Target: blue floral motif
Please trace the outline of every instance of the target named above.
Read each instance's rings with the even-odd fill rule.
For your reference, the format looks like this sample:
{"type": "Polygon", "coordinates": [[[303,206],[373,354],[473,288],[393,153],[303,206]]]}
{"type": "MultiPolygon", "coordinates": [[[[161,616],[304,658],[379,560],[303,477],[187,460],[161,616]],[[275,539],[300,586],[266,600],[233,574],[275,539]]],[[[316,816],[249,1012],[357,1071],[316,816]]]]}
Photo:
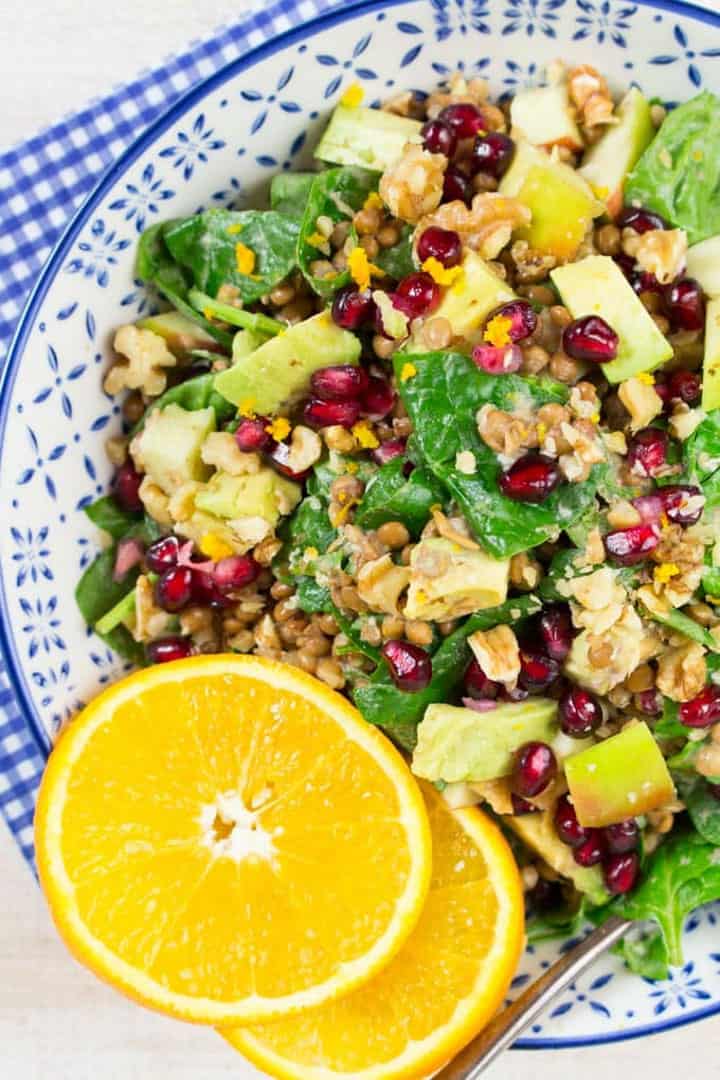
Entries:
{"type": "Polygon", "coordinates": [[[77,711],[83,707],[84,703],[78,700],[68,701],[68,695],[73,693],[75,687],[70,682],[70,663],[65,659],[58,668],[49,668],[45,673],[37,671],[31,673],[32,682],[42,691],[40,703],[43,708],[49,708],[57,696],[62,696],[62,707],[51,714],[53,732],[57,733],[64,720],[70,719],[77,711]]]}
{"type": "Polygon", "coordinates": [[[287,114],[294,114],[302,111],[301,106],[295,101],[284,98],[280,99],[278,95],[285,89],[292,79],[295,69],[293,65],[282,73],[276,83],[274,91],[266,95],[260,91],[252,89],[240,91],[240,97],[247,102],[261,104],[261,108],[252,121],[249,133],[251,137],[262,128],[270,111],[270,107],[277,103],[280,109],[287,114]]]}
{"type": "Polygon", "coordinates": [[[325,100],[331,97],[338,91],[343,79],[343,72],[350,72],[360,79],[365,81],[377,79],[376,71],[356,63],[367,50],[372,40],[372,33],[367,33],[356,42],[348,59],[342,60],[332,55],[325,53],[316,55],[317,62],[324,67],[333,68],[340,68],[340,72],[332,77],[324,90],[325,100]]]}
{"type": "Polygon", "coordinates": [[[81,254],[72,259],[65,268],[68,273],[81,273],[84,278],[95,278],[99,287],[106,288],[109,281],[109,269],[117,264],[117,255],[128,247],[132,241],[128,239],[118,239],[115,230],[107,230],[104,220],[97,218],[91,227],[89,240],[81,240],[77,246],[81,254]]]}
{"type": "Polygon", "coordinates": [[[550,1020],[566,1015],[577,1005],[586,1005],[595,1013],[607,1019],[611,1019],[611,1012],[607,1005],[596,999],[597,992],[604,989],[614,977],[614,973],[608,972],[593,979],[586,991],[579,990],[575,983],[571,984],[569,991],[575,995],[573,999],[564,1001],[553,1008],[549,1015],[550,1020]]]}
{"type": "Polygon", "coordinates": [[[688,962],[682,968],[671,971],[667,979],[660,982],[644,981],[653,987],[648,996],[654,1001],[653,1008],[654,1015],[660,1015],[673,1007],[685,1010],[693,1001],[702,1000],[709,1000],[712,995],[702,987],[702,979],[695,974],[695,966],[693,962],[688,962]]]}
{"type": "Polygon", "coordinates": [[[512,60],[506,60],[505,65],[507,73],[503,78],[503,84],[514,93],[520,90],[526,89],[537,85],[540,81],[540,71],[538,66],[534,61],[524,66],[512,60]]]}
{"type": "Polygon", "coordinates": [[[145,229],[147,217],[160,211],[160,204],[174,197],[175,191],[163,186],[165,181],[156,177],[153,163],[148,163],[142,172],[139,182],[125,184],[126,194],[110,203],[109,210],[124,211],[124,221],[134,220],[136,230],[139,234],[145,229]]]}
{"type": "Polygon", "coordinates": [[[133,307],[136,316],[155,314],[159,309],[160,296],[154,286],[143,282],[137,278],[133,278],[133,289],[121,298],[120,303],[121,307],[133,307]]]}
{"type": "Polygon", "coordinates": [[[578,29],[573,36],[573,40],[593,39],[599,44],[603,44],[607,38],[622,49],[628,47],[624,32],[631,28],[629,20],[637,13],[637,6],[629,6],[622,8],[616,8],[607,0],[576,0],[578,8],[583,12],[576,17],[578,29]]]}
{"type": "Polygon", "coordinates": [[[64,375],[60,372],[60,364],[56,350],[52,345],[48,343],[46,357],[52,378],[52,382],[37,392],[33,399],[33,404],[40,404],[51,398],[57,391],[63,413],[68,419],[73,417],[73,409],[71,400],[65,388],[68,383],[73,383],[85,372],[87,364],[78,364],[74,366],[64,375]]]}
{"type": "Polygon", "coordinates": [[[712,928],[716,928],[720,922],[720,904],[714,904],[706,905],[692,913],[687,920],[684,928],[686,933],[691,933],[699,927],[703,927],[708,926],[712,928]]]}
{"type": "Polygon", "coordinates": [[[436,37],[438,41],[447,40],[455,30],[461,35],[465,35],[471,30],[485,34],[490,33],[490,27],[487,20],[490,15],[490,9],[489,0],[430,0],[436,25],[436,37]]]}
{"type": "Polygon", "coordinates": [[[246,192],[242,180],[237,177],[231,177],[227,182],[228,186],[213,193],[211,197],[214,202],[219,202],[228,207],[235,207],[244,202],[246,197],[246,192]]]}
{"type": "Polygon", "coordinates": [[[47,539],[49,532],[48,526],[43,526],[34,534],[30,527],[23,531],[11,525],[10,532],[15,548],[12,559],[16,564],[17,570],[15,582],[18,588],[22,587],[28,579],[35,585],[41,577],[48,581],[53,581],[53,574],[47,562],[51,554],[50,549],[47,545],[47,539]]]}
{"type": "Polygon", "coordinates": [[[464,61],[460,60],[451,64],[449,66],[440,62],[432,62],[432,69],[438,74],[445,77],[459,71],[467,76],[471,76],[483,73],[490,63],[490,58],[487,57],[466,65],[464,61]]]}
{"type": "Polygon", "coordinates": [[[50,463],[57,462],[64,454],[66,450],[66,444],[56,444],[46,455],[41,455],[37,436],[33,430],[27,427],[27,433],[30,444],[34,462],[23,470],[17,480],[18,486],[24,486],[28,484],[37,476],[43,476],[46,490],[52,499],[56,499],[57,493],[55,482],[47,470],[50,463]]]}
{"type": "Polygon", "coordinates": [[[65,650],[65,642],[58,632],[61,622],[57,611],[58,599],[53,594],[46,603],[38,596],[33,603],[25,597],[20,597],[19,602],[22,610],[28,621],[22,626],[22,631],[28,635],[28,657],[33,658],[41,648],[48,654],[55,648],[65,650]]]}
{"type": "Polygon", "coordinates": [[[700,87],[703,81],[701,72],[695,61],[698,57],[705,58],[713,58],[720,57],[720,48],[716,48],[701,50],[696,50],[690,47],[690,41],[684,29],[676,24],[673,29],[673,36],[677,45],[682,50],[682,54],[663,54],[652,57],[648,62],[654,65],[666,66],[681,61],[687,61],[687,74],[690,81],[695,87],[700,87]]]}
{"type": "Polygon", "coordinates": [[[199,113],[192,125],[190,133],[178,131],[176,144],[167,147],[160,151],[159,157],[173,159],[173,168],[182,168],[182,175],[184,180],[189,180],[194,171],[195,167],[198,163],[207,164],[209,152],[223,149],[226,145],[225,141],[214,136],[214,129],[207,127],[204,113],[199,113]]]}
{"type": "Polygon", "coordinates": [[[527,37],[532,37],[536,31],[548,37],[553,38],[557,36],[556,24],[559,18],[556,11],[565,5],[565,0],[507,0],[508,6],[504,13],[504,17],[508,20],[502,29],[502,34],[506,35],[525,30],[527,37]]]}

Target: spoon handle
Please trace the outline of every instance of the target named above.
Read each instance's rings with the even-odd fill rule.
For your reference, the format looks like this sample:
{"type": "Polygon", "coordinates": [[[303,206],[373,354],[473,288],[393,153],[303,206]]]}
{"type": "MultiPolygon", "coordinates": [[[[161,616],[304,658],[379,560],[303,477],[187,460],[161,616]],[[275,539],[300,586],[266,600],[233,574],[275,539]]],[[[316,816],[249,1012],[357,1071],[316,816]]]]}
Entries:
{"type": "Polygon", "coordinates": [[[521,994],[519,998],[501,1012],[451,1061],[435,1075],[434,1080],[475,1080],[504,1049],[511,1045],[532,1021],[538,1017],[558,993],[570,984],[604,952],[623,937],[632,923],[614,915],[563,956],[521,994]]]}

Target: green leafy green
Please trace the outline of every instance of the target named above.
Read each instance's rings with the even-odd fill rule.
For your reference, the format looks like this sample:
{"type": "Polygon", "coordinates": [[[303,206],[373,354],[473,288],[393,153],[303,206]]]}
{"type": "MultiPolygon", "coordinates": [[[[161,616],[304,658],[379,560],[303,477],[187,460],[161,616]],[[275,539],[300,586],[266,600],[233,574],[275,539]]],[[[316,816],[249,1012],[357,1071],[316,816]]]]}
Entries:
{"type": "Polygon", "coordinates": [[[113,497],[109,495],[100,498],[84,508],[85,515],[99,528],[107,532],[115,539],[120,539],[129,535],[142,520],[142,514],[128,511],[121,508],[113,497]]]}
{"type": "Polygon", "coordinates": [[[296,245],[299,229],[297,224],[285,215],[274,211],[237,211],[214,209],[176,223],[164,231],[165,244],[176,261],[191,271],[194,285],[202,292],[215,296],[223,284],[235,285],[246,304],[256,301],[287,276],[296,266],[296,245]],[[240,243],[255,254],[255,263],[250,273],[242,273],[238,268],[237,247],[240,243]]]}
{"type": "Polygon", "coordinates": [[[259,312],[251,312],[216,300],[204,293],[196,289],[191,289],[188,295],[188,300],[198,312],[207,313],[218,319],[243,329],[269,336],[275,336],[287,328],[285,324],[259,312]]]}
{"type": "Polygon", "coordinates": [[[136,606],[136,591],[134,586],[118,603],[99,619],[95,626],[96,632],[102,636],[106,635],[135,614],[136,606]]]}
{"type": "Polygon", "coordinates": [[[701,486],[706,499],[706,509],[720,505],[720,410],[712,410],[685,442],[683,448],[684,464],[690,479],[701,486]]]}
{"type": "Polygon", "coordinates": [[[372,261],[392,279],[398,281],[417,270],[412,255],[414,228],[406,223],[402,228],[400,239],[398,243],[389,248],[382,249],[372,261]]]}
{"type": "Polygon", "coordinates": [[[427,523],[431,507],[443,503],[447,497],[444,489],[428,469],[421,467],[414,468],[408,477],[404,473],[408,461],[403,457],[397,457],[382,466],[367,486],[355,513],[354,522],[363,529],[375,529],[387,521],[399,521],[405,524],[412,536],[417,537],[427,523]]]}
{"type": "Polygon", "coordinates": [[[720,99],[707,90],[668,113],[658,133],[632,170],[625,184],[625,202],[644,206],[662,215],[673,225],[686,230],[690,244],[694,244],[720,232],[720,99]]]}
{"type": "Polygon", "coordinates": [[[705,841],[720,848],[720,801],[711,793],[707,780],[702,776],[696,775],[691,777],[679,777],[677,781],[680,794],[685,804],[691,820],[696,830],[705,841]]]}
{"type": "Polygon", "coordinates": [[[547,941],[559,939],[567,940],[580,934],[588,921],[588,901],[586,896],[582,896],[580,904],[573,909],[568,906],[545,912],[532,915],[528,920],[526,928],[528,944],[534,945],[547,941]]]}
{"type": "MultiPolygon", "coordinates": [[[[328,256],[323,253],[321,244],[315,242],[316,238],[325,236],[318,229],[318,218],[326,218],[335,224],[352,221],[352,215],[362,207],[369,193],[377,188],[379,174],[364,169],[349,167],[335,167],[316,175],[312,185],[300,226],[300,231],[297,243],[297,262],[313,290],[321,296],[327,297],[351,280],[347,270],[327,277],[318,277],[311,272],[311,264],[328,256]]],[[[352,227],[349,236],[356,241],[358,237],[352,227]]]]}
{"type": "Polygon", "coordinates": [[[501,495],[498,483],[500,468],[496,455],[478,435],[476,416],[482,406],[489,403],[508,411],[522,407],[534,408],[550,402],[564,403],[567,396],[567,388],[549,379],[507,375],[495,376],[484,373],[467,357],[458,353],[436,352],[412,357],[396,353],[395,363],[398,376],[403,365],[411,359],[417,373],[411,378],[399,383],[401,396],[414,425],[414,434],[424,461],[457,501],[474,533],[485,548],[498,557],[510,556],[538,545],[583,518],[593,504],[601,466],[595,466],[587,482],[561,485],[541,504],[523,504],[501,495]],[[471,475],[458,471],[455,462],[459,451],[472,451],[477,470],[471,475]]]}
{"type": "Polygon", "coordinates": [[[510,623],[514,626],[523,619],[540,610],[542,604],[535,597],[527,596],[510,600],[500,606],[475,613],[461,626],[444,640],[432,657],[432,679],[423,691],[410,693],[397,689],[385,665],[380,665],[368,684],[355,690],[353,696],[355,703],[367,721],[380,727],[401,746],[408,750],[414,749],[416,738],[416,728],[429,704],[448,701],[461,679],[472,655],[466,639],[477,630],[485,630],[502,623],[510,623]]]}
{"type": "Polygon", "coordinates": [[[190,284],[189,277],[183,268],[177,264],[167,247],[164,238],[165,230],[174,226],[181,219],[176,219],[151,226],[143,232],[138,243],[135,268],[136,275],[143,281],[155,284],[160,290],[168,289],[172,292],[184,296],[190,284]]]}
{"type": "Polygon", "coordinates": [[[619,943],[615,950],[623,958],[630,970],[644,978],[652,980],[661,980],[667,977],[668,971],[668,955],[662,931],[655,925],[650,929],[644,928],[630,931],[619,943]]]}
{"type": "Polygon", "coordinates": [[[305,209],[313,182],[316,178],[317,173],[307,172],[281,172],[276,174],[271,181],[270,194],[271,209],[297,220],[301,219],[305,209]]]}
{"type": "Polygon", "coordinates": [[[666,613],[659,613],[643,608],[642,613],[646,618],[654,620],[672,629],[690,639],[699,643],[712,652],[716,652],[720,649],[720,645],[710,632],[689,616],[676,609],[671,609],[666,613]]]}
{"type": "MultiPolygon", "coordinates": [[[[100,553],[84,572],[75,590],[75,596],[78,607],[85,621],[89,626],[93,626],[125,597],[129,586],[133,584],[138,575],[138,569],[134,569],[119,582],[113,581],[113,570],[115,562],[115,548],[111,547],[100,553]]],[[[142,664],[145,658],[143,646],[135,641],[125,627],[118,626],[109,633],[100,635],[115,652],[136,664],[142,664]]]]}
{"type": "Polygon", "coordinates": [[[236,415],[237,408],[214,390],[214,373],[206,373],[184,381],[169,389],[153,401],[132,431],[133,435],[143,427],[150,413],[158,409],[163,409],[171,404],[175,404],[190,412],[210,407],[215,411],[218,428],[236,415]]]}

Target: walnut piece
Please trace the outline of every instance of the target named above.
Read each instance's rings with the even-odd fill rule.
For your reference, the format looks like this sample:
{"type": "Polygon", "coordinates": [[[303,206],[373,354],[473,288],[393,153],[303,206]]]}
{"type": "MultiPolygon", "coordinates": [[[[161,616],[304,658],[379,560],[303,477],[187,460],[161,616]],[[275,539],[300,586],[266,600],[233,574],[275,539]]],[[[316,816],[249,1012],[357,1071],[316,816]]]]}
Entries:
{"type": "Polygon", "coordinates": [[[169,499],[165,492],[145,474],[140,485],[138,494],[149,516],[161,525],[172,525],[172,519],[169,509],[169,499]]]}
{"type": "Polygon", "coordinates": [[[475,195],[470,208],[460,199],[445,203],[420,220],[415,231],[415,242],[428,227],[435,226],[456,232],[460,235],[463,245],[477,252],[486,259],[494,259],[509,242],[514,229],[530,224],[531,211],[516,199],[496,192],[483,192],[475,195]]]}
{"type": "Polygon", "coordinates": [[[622,237],[623,251],[635,259],[643,270],[654,275],[661,284],[669,284],[681,272],[685,265],[688,245],[686,232],[681,229],[669,230],[655,229],[639,234],[629,227],[623,230],[622,237]]]}
{"type": "Polygon", "coordinates": [[[153,585],[146,575],[140,575],[136,581],[135,592],[135,625],[132,632],[134,640],[140,642],[150,641],[162,635],[168,629],[172,616],[155,604],[153,585]]]}
{"type": "Polygon", "coordinates": [[[233,476],[259,473],[261,466],[261,461],[258,454],[241,451],[233,435],[229,432],[211,432],[206,438],[201,448],[201,456],[204,463],[233,476]]]}
{"type": "Polygon", "coordinates": [[[105,392],[113,396],[125,389],[140,390],[147,396],[157,396],[166,389],[167,378],[163,369],[176,366],[177,359],[169,350],[164,339],[151,331],[129,324],[119,328],[114,339],[114,350],[127,359],[127,363],[116,363],[108,372],[103,383],[105,392]]]}
{"type": "MultiPolygon", "coordinates": [[[[654,581],[652,588],[657,596],[664,600],[669,607],[681,607],[688,603],[700,584],[704,568],[705,545],[697,527],[686,529],[678,525],[670,525],[662,530],[660,542],[651,554],[652,560],[661,567],[670,566],[674,572],[667,580],[663,580],[663,575],[654,581]]],[[[690,498],[704,498],[701,496],[693,496],[690,498]]]]}
{"type": "Polygon", "coordinates": [[[386,169],[381,178],[379,186],[380,195],[394,216],[415,225],[424,215],[430,214],[438,207],[441,199],[447,158],[441,154],[432,154],[416,144],[407,143],[399,160],[386,169]]]}
{"type": "Polygon", "coordinates": [[[711,728],[710,735],[710,740],[702,746],[698,753],[695,763],[698,773],[707,777],[715,778],[720,777],[720,724],[716,724],[711,728]]]}
{"type": "Polygon", "coordinates": [[[669,433],[682,442],[688,439],[707,415],[701,408],[691,409],[685,402],[678,402],[674,405],[672,414],[668,422],[669,433]]]}
{"type": "Polygon", "coordinates": [[[568,71],[568,91],[570,99],[577,109],[579,121],[587,127],[616,123],[613,113],[614,104],[606,81],[595,68],[589,65],[582,65],[568,71]]]}
{"type": "Polygon", "coordinates": [[[175,490],[169,498],[167,509],[173,520],[182,522],[188,520],[195,511],[195,495],[204,487],[199,481],[188,481],[175,490]]]}
{"type": "Polygon", "coordinates": [[[538,446],[537,426],[528,420],[496,408],[487,403],[479,410],[476,418],[479,435],[487,445],[497,453],[510,458],[516,457],[524,449],[538,446]]]}
{"type": "Polygon", "coordinates": [[[394,563],[389,553],[379,558],[364,564],[358,573],[357,582],[357,590],[360,597],[370,610],[395,615],[400,613],[398,605],[400,596],[409,584],[410,578],[410,567],[399,566],[394,563]]]}
{"type": "Polygon", "coordinates": [[[500,625],[487,631],[477,631],[468,638],[468,642],[475,657],[486,676],[493,681],[502,682],[506,687],[515,688],[520,670],[520,659],[518,641],[512,629],[506,625],[500,625]]]}
{"type": "Polygon", "coordinates": [[[659,657],[656,683],[661,692],[666,696],[677,702],[686,702],[697,696],[704,687],[707,679],[707,668],[704,649],[699,643],[689,642],[683,645],[670,649],[659,657]]]}
{"type": "Polygon", "coordinates": [[[517,283],[526,284],[545,280],[558,263],[557,256],[531,248],[526,240],[516,240],[512,245],[510,250],[511,258],[515,264],[517,283]]]}
{"type": "Polygon", "coordinates": [[[637,431],[649,425],[651,421],[663,411],[663,402],[651,384],[637,377],[631,377],[620,384],[618,391],[618,397],[629,413],[631,418],[631,431],[637,431]]]}
{"type": "Polygon", "coordinates": [[[320,459],[322,452],[322,442],[320,436],[314,431],[302,425],[298,425],[293,428],[290,443],[290,451],[287,458],[287,467],[294,473],[301,473],[312,467],[320,459]]]}

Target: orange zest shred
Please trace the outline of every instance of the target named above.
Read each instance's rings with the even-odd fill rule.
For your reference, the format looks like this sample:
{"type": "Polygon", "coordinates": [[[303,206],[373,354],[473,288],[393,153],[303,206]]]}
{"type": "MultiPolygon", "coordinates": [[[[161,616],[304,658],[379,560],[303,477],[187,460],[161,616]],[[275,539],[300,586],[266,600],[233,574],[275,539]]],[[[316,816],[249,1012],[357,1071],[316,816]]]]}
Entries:
{"type": "Polygon", "coordinates": [[[384,271],[369,261],[366,251],[361,246],[357,246],[350,253],[348,257],[348,269],[353,280],[361,291],[369,287],[372,276],[384,276],[384,271]]]}
{"type": "Polygon", "coordinates": [[[364,91],[358,83],[354,82],[347,87],[340,99],[340,103],[347,108],[356,108],[361,104],[364,97],[364,91]]]}
{"type": "Polygon", "coordinates": [[[453,284],[463,273],[462,266],[446,267],[435,257],[431,256],[422,263],[422,270],[428,273],[436,284],[443,286],[448,286],[453,284]]]}
{"type": "Polygon", "coordinates": [[[512,326],[512,320],[508,317],[501,314],[498,314],[489,321],[485,329],[482,340],[495,347],[501,348],[512,344],[512,339],[509,332],[512,326]]]}
{"type": "Polygon", "coordinates": [[[283,441],[289,434],[291,430],[291,425],[287,418],[283,417],[276,417],[270,423],[266,425],[265,430],[276,441],[283,441]]]}
{"type": "Polygon", "coordinates": [[[233,555],[234,551],[233,547],[215,533],[209,532],[202,536],[198,546],[200,551],[210,559],[215,562],[233,555]]]}
{"type": "Polygon", "coordinates": [[[384,205],[383,201],[378,192],[373,191],[369,193],[363,205],[363,209],[383,209],[384,205]]]}
{"type": "Polygon", "coordinates": [[[239,415],[245,418],[253,419],[256,415],[255,408],[255,397],[249,397],[242,400],[239,405],[238,408],[239,415]]]}
{"type": "Polygon", "coordinates": [[[367,449],[373,449],[379,446],[379,441],[369,425],[367,421],[358,421],[352,428],[352,433],[355,437],[362,448],[367,449]]]}
{"type": "Polygon", "coordinates": [[[235,246],[236,266],[238,273],[248,276],[252,274],[255,267],[256,257],[254,252],[248,247],[239,241],[235,246]]]}
{"type": "Polygon", "coordinates": [[[410,362],[405,362],[402,367],[400,375],[400,380],[403,384],[415,376],[417,372],[415,365],[410,362]]]}

